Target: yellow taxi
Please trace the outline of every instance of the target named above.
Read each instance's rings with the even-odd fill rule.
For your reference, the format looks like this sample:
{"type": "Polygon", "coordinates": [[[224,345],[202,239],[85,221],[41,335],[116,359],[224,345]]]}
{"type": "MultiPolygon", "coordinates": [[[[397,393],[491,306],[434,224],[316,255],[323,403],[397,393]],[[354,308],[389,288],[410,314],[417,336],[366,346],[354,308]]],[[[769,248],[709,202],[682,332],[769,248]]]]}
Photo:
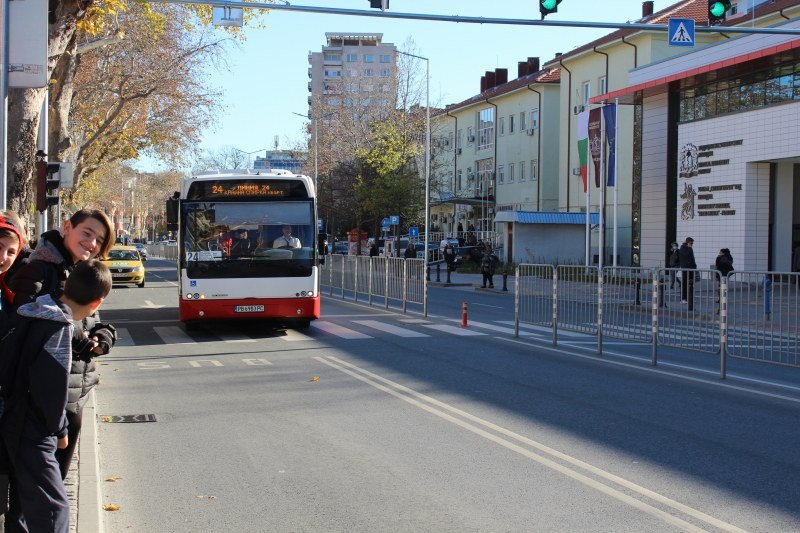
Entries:
{"type": "Polygon", "coordinates": [[[138,250],[135,246],[127,246],[117,245],[110,250],[108,258],[102,261],[111,270],[113,284],[131,283],[135,284],[139,287],[145,287],[145,268],[138,250]]]}

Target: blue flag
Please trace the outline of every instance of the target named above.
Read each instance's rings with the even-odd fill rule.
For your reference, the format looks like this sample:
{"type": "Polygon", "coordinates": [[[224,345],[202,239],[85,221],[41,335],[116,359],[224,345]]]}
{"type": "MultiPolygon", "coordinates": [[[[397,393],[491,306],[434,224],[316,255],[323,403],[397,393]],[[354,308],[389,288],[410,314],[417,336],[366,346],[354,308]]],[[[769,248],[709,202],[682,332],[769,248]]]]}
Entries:
{"type": "Polygon", "coordinates": [[[607,185],[614,188],[616,183],[615,171],[616,149],[616,104],[611,104],[602,107],[606,126],[605,129],[609,150],[607,174],[607,185]]]}

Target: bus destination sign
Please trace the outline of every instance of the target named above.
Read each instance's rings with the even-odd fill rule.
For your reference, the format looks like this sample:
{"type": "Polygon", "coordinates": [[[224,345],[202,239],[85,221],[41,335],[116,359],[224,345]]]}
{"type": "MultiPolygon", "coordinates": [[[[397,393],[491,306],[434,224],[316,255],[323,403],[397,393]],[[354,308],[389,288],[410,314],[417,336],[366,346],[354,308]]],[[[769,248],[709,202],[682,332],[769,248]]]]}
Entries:
{"type": "Polygon", "coordinates": [[[236,180],[219,180],[199,181],[191,184],[187,197],[191,200],[210,200],[231,199],[250,200],[288,198],[308,198],[303,182],[295,180],[278,180],[238,179],[236,180]]]}

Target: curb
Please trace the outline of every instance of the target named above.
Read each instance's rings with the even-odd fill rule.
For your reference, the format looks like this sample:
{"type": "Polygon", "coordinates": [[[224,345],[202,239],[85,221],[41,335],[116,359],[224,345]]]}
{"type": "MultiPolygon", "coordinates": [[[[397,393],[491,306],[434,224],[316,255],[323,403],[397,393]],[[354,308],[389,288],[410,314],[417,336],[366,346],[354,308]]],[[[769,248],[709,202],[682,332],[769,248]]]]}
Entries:
{"type": "Polygon", "coordinates": [[[78,505],[77,531],[85,533],[98,533],[104,530],[102,511],[102,497],[97,435],[97,407],[95,390],[93,389],[84,408],[83,418],[84,422],[81,432],[79,444],[78,505]]]}

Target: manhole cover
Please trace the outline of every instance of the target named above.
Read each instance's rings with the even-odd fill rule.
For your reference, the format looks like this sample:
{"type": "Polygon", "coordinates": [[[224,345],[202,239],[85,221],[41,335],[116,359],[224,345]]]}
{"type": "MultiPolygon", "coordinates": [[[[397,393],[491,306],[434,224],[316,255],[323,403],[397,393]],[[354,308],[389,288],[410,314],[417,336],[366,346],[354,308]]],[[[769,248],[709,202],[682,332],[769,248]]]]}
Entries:
{"type": "Polygon", "coordinates": [[[123,415],[101,416],[100,418],[103,422],[110,423],[133,423],[156,422],[157,420],[155,414],[137,414],[133,415],[123,415]]]}

